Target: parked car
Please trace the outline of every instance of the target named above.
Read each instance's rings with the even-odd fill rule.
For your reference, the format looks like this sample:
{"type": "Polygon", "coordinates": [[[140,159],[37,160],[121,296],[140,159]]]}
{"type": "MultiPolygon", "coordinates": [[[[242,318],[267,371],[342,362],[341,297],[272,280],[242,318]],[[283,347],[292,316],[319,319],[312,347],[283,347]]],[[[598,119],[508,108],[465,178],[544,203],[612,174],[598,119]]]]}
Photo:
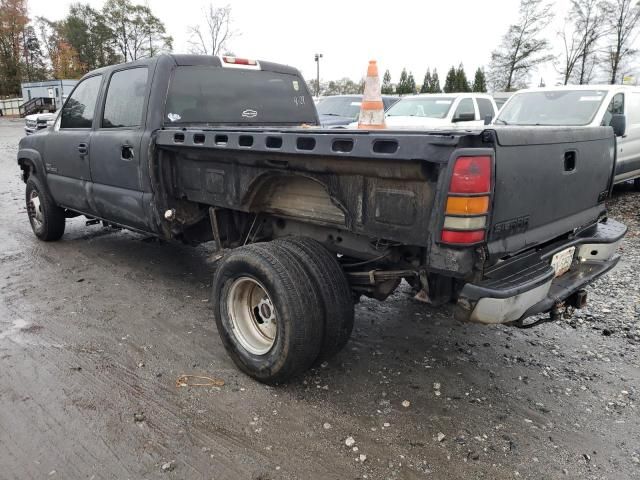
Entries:
{"type": "Polygon", "coordinates": [[[26,184],[26,210],[34,235],[45,242],[61,239],[67,218],[79,216],[190,244],[212,242],[216,266],[211,289],[213,315],[224,347],[241,370],[262,382],[281,382],[340,351],[348,341],[354,325],[354,300],[365,295],[384,301],[405,278],[435,305],[456,300],[456,318],[480,323],[525,326],[525,318],[549,311],[553,320],[586,302],[585,285],[614,267],[619,259],[617,248],[627,228],[606,215],[606,202],[613,174],[615,137],[610,127],[555,129],[496,127],[438,132],[320,130],[317,113],[303,78],[296,69],[274,63],[224,57],[185,55],[162,55],[98,70],[85,74],[69,96],[53,128],[21,139],[16,159],[26,184]],[[578,151],[578,169],[557,159],[578,151]]]}
{"type": "Polygon", "coordinates": [[[25,134],[30,135],[38,131],[46,128],[52,126],[59,112],[50,113],[46,112],[47,113],[39,113],[25,116],[25,134]]]}
{"type": "Polygon", "coordinates": [[[424,128],[428,129],[442,127],[450,128],[455,126],[467,128],[484,125],[486,117],[493,119],[498,110],[492,97],[486,94],[466,93],[453,93],[449,94],[423,94],[405,97],[388,109],[385,115],[385,122],[388,128],[424,128]]]}
{"type": "MultiPolygon", "coordinates": [[[[316,105],[320,118],[321,125],[326,128],[330,128],[346,126],[358,119],[362,99],[362,95],[338,95],[332,96],[321,97],[316,105]]],[[[382,96],[385,111],[398,101],[401,97],[389,96],[382,96]]]]}
{"type": "Polygon", "coordinates": [[[617,153],[615,183],[633,180],[636,188],[640,191],[640,87],[616,85],[584,85],[580,86],[563,86],[527,89],[514,93],[501,110],[494,124],[528,126],[613,126],[617,137],[617,153]]]}

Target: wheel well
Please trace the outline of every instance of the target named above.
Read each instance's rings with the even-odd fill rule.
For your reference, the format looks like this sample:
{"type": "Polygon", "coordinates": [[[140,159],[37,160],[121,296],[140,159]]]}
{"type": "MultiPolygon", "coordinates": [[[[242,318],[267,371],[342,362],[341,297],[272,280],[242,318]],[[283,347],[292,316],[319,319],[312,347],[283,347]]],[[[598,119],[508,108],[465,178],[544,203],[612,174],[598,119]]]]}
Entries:
{"type": "Polygon", "coordinates": [[[300,175],[271,175],[259,178],[249,190],[249,194],[246,198],[250,210],[272,213],[289,217],[304,219],[308,221],[341,225],[345,224],[345,210],[330,194],[324,185],[315,179],[300,175]]]}
{"type": "Polygon", "coordinates": [[[18,159],[18,163],[22,172],[22,178],[25,184],[29,177],[29,176],[36,173],[35,165],[33,164],[32,160],[24,158],[18,159]]]}

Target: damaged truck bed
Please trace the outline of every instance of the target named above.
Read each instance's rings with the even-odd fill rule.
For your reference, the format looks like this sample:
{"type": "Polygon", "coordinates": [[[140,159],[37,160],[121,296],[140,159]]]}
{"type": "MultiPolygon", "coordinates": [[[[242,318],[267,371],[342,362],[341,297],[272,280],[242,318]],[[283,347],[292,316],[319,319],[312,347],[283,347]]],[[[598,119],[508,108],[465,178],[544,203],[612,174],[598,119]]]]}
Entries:
{"type": "Polygon", "coordinates": [[[617,247],[627,228],[606,216],[605,200],[611,190],[615,159],[615,137],[610,127],[550,129],[538,127],[494,127],[482,130],[425,132],[318,130],[316,112],[302,78],[295,69],[274,64],[221,57],[165,56],[92,72],[79,83],[74,93],[93,78],[96,110],[83,129],[73,123],[78,103],[91,103],[90,94],[70,96],[54,128],[22,140],[18,157],[27,186],[27,206],[34,233],[44,241],[62,237],[65,218],[81,214],[112,224],[190,243],[215,242],[218,258],[212,291],[214,315],[224,346],[241,370],[264,382],[279,382],[338,352],[347,342],[353,326],[353,304],[361,294],[384,300],[404,278],[431,303],[455,302],[457,318],[485,323],[510,323],[522,327],[529,316],[550,311],[552,318],[587,301],[582,287],[615,266],[617,247]],[[109,94],[119,75],[135,72],[137,82],[123,82],[141,97],[110,109],[109,94]],[[142,117],[137,125],[124,125],[113,119],[142,117]],[[72,160],[64,151],[70,141],[75,149],[72,160]],[[127,114],[136,104],[141,111],[127,114]]]}

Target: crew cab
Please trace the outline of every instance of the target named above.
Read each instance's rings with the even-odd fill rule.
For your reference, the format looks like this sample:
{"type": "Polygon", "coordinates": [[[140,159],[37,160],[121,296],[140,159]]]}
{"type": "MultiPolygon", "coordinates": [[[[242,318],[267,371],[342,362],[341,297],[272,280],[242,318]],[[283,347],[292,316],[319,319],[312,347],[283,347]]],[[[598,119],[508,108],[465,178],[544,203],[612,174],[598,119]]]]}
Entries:
{"type": "Polygon", "coordinates": [[[274,63],[227,57],[164,55],[96,70],[81,79],[65,103],[52,129],[21,139],[17,157],[26,185],[26,209],[35,237],[47,242],[61,239],[67,218],[79,216],[189,244],[213,242],[215,268],[211,292],[213,314],[223,345],[238,367],[261,382],[282,382],[340,351],[349,339],[354,323],[354,304],[363,294],[383,301],[405,278],[423,299],[437,305],[452,301],[459,320],[527,326],[544,321],[547,317],[526,318],[551,311],[551,319],[587,300],[582,287],[614,267],[620,257],[615,253],[627,227],[607,217],[605,202],[611,188],[616,140],[610,127],[574,128],[498,127],[430,132],[379,130],[323,130],[305,82],[296,69],[274,63]]]}
{"type": "Polygon", "coordinates": [[[495,124],[519,126],[612,126],[617,137],[617,158],[614,182],[619,183],[634,180],[635,188],[640,191],[640,86],[606,85],[581,85],[577,86],[562,86],[526,89],[514,93],[506,103],[495,120],[495,124]]]}

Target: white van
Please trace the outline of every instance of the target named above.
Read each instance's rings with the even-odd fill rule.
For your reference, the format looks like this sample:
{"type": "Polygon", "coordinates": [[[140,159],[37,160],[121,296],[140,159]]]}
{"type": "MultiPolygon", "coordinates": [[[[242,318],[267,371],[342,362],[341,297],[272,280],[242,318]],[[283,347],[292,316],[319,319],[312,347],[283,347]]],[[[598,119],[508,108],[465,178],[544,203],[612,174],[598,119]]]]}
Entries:
{"type": "Polygon", "coordinates": [[[615,85],[582,85],[580,86],[565,86],[525,89],[514,93],[501,109],[493,123],[497,125],[586,126],[612,125],[617,136],[617,157],[615,183],[634,179],[635,187],[640,190],[640,87],[615,85]]]}
{"type": "Polygon", "coordinates": [[[490,95],[477,93],[447,93],[443,94],[423,94],[404,97],[385,112],[385,121],[387,128],[424,128],[428,129],[442,127],[470,127],[483,125],[487,117],[493,118],[498,110],[494,100],[490,95]]]}

